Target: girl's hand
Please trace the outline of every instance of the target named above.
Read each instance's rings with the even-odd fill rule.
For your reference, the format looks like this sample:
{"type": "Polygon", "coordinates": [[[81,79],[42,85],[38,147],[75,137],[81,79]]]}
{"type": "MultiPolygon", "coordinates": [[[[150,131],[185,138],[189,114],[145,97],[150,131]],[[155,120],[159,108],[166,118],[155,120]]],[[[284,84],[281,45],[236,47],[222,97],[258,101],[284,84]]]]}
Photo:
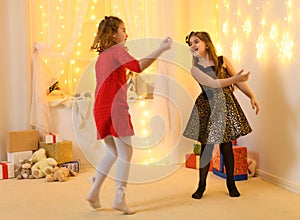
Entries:
{"type": "Polygon", "coordinates": [[[235,83],[242,82],[244,82],[248,80],[249,78],[250,72],[248,71],[247,73],[243,73],[244,71],[243,69],[241,70],[236,74],[233,76],[231,76],[235,79],[235,83]]]}
{"type": "Polygon", "coordinates": [[[172,42],[172,38],[170,37],[165,38],[163,41],[162,41],[160,45],[160,49],[163,51],[169,50],[171,47],[172,42]]]}
{"type": "Polygon", "coordinates": [[[256,98],[254,97],[253,96],[250,100],[252,108],[253,109],[255,110],[256,115],[259,113],[260,109],[259,104],[256,98]]]}

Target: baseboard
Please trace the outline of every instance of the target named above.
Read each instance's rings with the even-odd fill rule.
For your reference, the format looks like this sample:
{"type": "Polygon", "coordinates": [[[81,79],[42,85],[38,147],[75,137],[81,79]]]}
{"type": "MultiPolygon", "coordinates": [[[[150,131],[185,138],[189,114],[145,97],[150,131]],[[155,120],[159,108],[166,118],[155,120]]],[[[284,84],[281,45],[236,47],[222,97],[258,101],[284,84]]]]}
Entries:
{"type": "Polygon", "coordinates": [[[290,191],[294,192],[295,193],[300,194],[300,184],[299,184],[289,181],[286,180],[277,176],[271,174],[267,172],[257,169],[256,171],[258,176],[267,182],[271,183],[278,186],[290,191]]]}

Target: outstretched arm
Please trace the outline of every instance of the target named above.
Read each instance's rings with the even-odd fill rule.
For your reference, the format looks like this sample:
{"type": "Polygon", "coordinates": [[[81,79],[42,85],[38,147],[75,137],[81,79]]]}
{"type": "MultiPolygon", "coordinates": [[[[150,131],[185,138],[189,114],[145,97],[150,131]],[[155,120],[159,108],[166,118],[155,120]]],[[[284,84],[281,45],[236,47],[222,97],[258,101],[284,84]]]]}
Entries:
{"type": "Polygon", "coordinates": [[[141,59],[139,62],[140,67],[142,71],[152,64],[163,52],[171,48],[172,39],[170,37],[166,37],[161,43],[159,47],[150,54],[147,56],[141,59]]]}
{"type": "MultiPolygon", "coordinates": [[[[235,84],[238,88],[241,91],[248,97],[249,97],[251,104],[252,108],[255,109],[256,114],[258,114],[260,110],[259,104],[254,94],[246,82],[236,82],[235,84]]],[[[228,72],[231,77],[235,75],[235,70],[230,61],[225,57],[223,57],[224,61],[225,64],[228,72]]]]}
{"type": "Polygon", "coordinates": [[[243,82],[247,80],[248,80],[250,72],[245,73],[243,73],[243,70],[240,71],[236,74],[231,77],[224,79],[215,79],[209,76],[202,71],[198,68],[194,66],[193,66],[191,70],[191,72],[196,81],[201,84],[212,88],[216,88],[225,87],[239,82],[243,82]]]}

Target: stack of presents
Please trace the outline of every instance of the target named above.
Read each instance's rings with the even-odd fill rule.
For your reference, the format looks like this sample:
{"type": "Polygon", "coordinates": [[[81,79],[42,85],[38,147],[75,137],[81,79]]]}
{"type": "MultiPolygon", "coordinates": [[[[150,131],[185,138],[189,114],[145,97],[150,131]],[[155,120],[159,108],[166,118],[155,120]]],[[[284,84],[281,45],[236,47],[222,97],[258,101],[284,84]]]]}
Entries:
{"type": "Polygon", "coordinates": [[[58,181],[62,182],[67,180],[69,176],[75,176],[79,171],[79,161],[72,159],[72,141],[64,140],[59,135],[51,133],[40,136],[37,130],[25,130],[23,131],[12,131],[8,133],[6,150],[7,152],[7,161],[0,162],[0,179],[8,179],[12,178],[23,179],[38,179],[45,178],[47,182],[58,181]]]}
{"type": "MultiPolygon", "coordinates": [[[[247,151],[247,147],[243,146],[236,145],[236,141],[233,141],[234,164],[234,178],[236,181],[241,180],[247,180],[248,178],[248,168],[247,151]]],[[[223,178],[226,179],[226,171],[224,163],[224,159],[222,154],[220,151],[218,145],[214,150],[212,159],[210,165],[210,169],[214,174],[223,178]]],[[[193,152],[194,153],[186,154],[185,166],[188,168],[199,169],[199,160],[201,148],[201,144],[199,143],[195,143],[193,152]]]]}

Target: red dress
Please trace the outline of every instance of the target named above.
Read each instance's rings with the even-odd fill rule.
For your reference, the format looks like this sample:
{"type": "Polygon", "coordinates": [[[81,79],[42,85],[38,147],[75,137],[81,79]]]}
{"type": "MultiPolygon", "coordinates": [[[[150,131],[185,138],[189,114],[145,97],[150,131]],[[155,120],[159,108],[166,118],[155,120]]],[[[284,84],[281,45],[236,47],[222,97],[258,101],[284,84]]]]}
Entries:
{"type": "Polygon", "coordinates": [[[116,45],[99,54],[95,69],[96,69],[96,88],[95,92],[94,115],[97,131],[97,139],[102,139],[109,135],[117,137],[130,136],[134,135],[134,132],[129,112],[128,113],[129,107],[127,101],[127,99],[126,68],[135,72],[141,72],[139,62],[126,51],[124,47],[116,45]]]}

